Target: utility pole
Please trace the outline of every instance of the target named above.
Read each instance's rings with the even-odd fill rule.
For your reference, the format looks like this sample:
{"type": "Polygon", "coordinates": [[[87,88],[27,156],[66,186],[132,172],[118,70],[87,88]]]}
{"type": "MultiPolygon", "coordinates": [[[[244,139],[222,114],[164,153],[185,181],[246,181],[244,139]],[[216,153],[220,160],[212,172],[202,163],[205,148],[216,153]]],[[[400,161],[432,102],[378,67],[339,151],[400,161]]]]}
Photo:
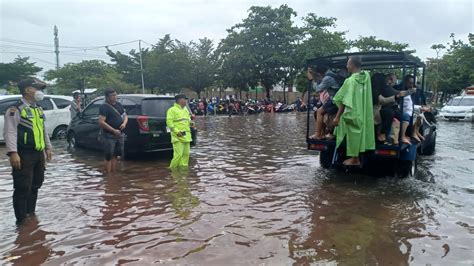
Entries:
{"type": "Polygon", "coordinates": [[[142,57],[141,40],[139,40],[139,50],[140,64],[141,74],[142,90],[143,95],[145,92],[144,81],[143,66],[142,57]]]}
{"type": "Polygon", "coordinates": [[[56,25],[54,27],[54,43],[55,47],[56,61],[56,69],[59,69],[59,44],[58,33],[58,29],[56,25]]]}

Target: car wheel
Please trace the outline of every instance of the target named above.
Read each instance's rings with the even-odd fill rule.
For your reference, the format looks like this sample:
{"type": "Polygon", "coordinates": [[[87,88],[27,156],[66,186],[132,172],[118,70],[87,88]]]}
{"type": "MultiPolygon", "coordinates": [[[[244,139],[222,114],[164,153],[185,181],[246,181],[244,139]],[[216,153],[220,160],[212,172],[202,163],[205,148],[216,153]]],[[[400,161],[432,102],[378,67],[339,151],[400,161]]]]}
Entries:
{"type": "Polygon", "coordinates": [[[69,132],[67,138],[67,140],[70,146],[74,148],[77,148],[78,146],[76,138],[74,132],[69,132]]]}
{"type": "Polygon", "coordinates": [[[59,126],[53,131],[52,139],[65,139],[67,136],[67,126],[63,125],[59,126]]]}

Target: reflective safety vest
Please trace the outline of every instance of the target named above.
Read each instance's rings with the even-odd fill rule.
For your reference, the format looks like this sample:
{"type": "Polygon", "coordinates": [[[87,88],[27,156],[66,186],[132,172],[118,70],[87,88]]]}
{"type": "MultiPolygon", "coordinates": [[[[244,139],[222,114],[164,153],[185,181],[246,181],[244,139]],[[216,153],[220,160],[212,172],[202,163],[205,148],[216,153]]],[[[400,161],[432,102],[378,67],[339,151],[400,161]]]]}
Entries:
{"type": "Polygon", "coordinates": [[[20,101],[14,105],[20,111],[20,121],[17,128],[17,146],[19,150],[26,149],[30,150],[43,151],[45,148],[45,130],[44,126],[45,116],[43,111],[41,107],[37,106],[38,107],[29,106],[25,104],[21,101],[20,101]]]}

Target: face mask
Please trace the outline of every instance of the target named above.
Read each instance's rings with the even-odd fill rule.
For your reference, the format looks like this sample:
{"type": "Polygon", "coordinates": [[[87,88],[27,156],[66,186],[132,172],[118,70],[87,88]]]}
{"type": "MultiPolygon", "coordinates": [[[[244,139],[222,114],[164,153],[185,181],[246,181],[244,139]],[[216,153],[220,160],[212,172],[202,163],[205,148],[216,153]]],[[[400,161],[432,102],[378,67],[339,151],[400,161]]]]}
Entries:
{"type": "Polygon", "coordinates": [[[38,102],[38,101],[42,101],[44,98],[44,94],[43,92],[38,90],[38,91],[35,92],[34,95],[35,100],[38,102]]]}

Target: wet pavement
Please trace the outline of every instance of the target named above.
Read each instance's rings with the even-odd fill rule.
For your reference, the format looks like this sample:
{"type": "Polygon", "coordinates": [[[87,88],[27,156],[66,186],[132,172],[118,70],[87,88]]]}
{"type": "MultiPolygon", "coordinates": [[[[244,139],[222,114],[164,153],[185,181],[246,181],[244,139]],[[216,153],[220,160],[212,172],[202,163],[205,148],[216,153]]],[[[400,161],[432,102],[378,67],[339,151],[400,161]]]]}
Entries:
{"type": "Polygon", "coordinates": [[[474,129],[473,123],[440,123],[436,155],[420,159],[418,176],[402,180],[387,177],[373,178],[330,171],[319,168],[318,155],[305,149],[305,114],[261,114],[247,117],[218,117],[198,118],[199,144],[193,151],[190,170],[171,173],[166,169],[168,158],[154,158],[121,162],[122,172],[113,176],[101,176],[101,157],[99,153],[84,150],[68,151],[64,142],[53,142],[55,158],[47,167],[46,180],[40,192],[36,218],[32,218],[22,227],[16,228],[11,204],[12,180],[4,147],[0,148],[0,264],[35,265],[81,264],[92,265],[121,264],[142,265],[150,264],[247,265],[279,265],[333,262],[343,265],[420,265],[472,265],[474,261],[474,129]]]}

